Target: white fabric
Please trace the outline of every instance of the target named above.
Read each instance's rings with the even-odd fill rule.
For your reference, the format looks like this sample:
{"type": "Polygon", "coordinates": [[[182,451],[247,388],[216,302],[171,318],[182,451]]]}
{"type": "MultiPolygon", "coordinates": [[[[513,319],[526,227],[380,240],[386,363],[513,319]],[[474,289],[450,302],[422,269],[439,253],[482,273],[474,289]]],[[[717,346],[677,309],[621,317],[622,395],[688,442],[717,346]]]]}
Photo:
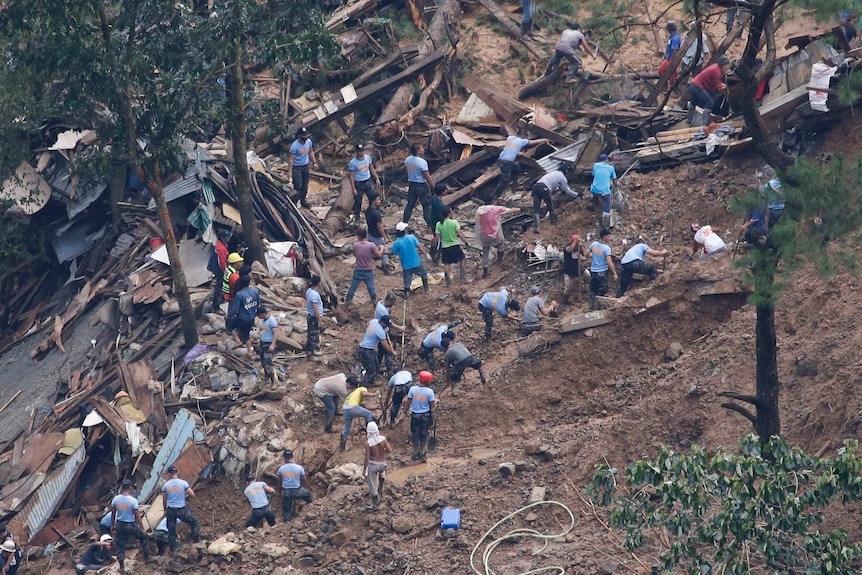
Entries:
{"type": "MultiPolygon", "coordinates": [[[[831,67],[822,62],[817,62],[812,67],[809,85],[818,88],[828,89],[831,77],[837,72],[838,67],[831,67]]],[[[827,105],[828,92],[819,90],[809,90],[809,103],[812,109],[823,112],[829,112],[827,105]]]]}
{"type": "Polygon", "coordinates": [[[294,248],[298,245],[294,242],[276,242],[266,244],[265,258],[268,272],[272,277],[286,277],[295,275],[296,265],[296,258],[294,248]]]}
{"type": "Polygon", "coordinates": [[[372,421],[368,423],[366,428],[367,432],[367,437],[368,445],[373,447],[387,440],[384,436],[380,435],[378,427],[376,423],[372,421]]]}

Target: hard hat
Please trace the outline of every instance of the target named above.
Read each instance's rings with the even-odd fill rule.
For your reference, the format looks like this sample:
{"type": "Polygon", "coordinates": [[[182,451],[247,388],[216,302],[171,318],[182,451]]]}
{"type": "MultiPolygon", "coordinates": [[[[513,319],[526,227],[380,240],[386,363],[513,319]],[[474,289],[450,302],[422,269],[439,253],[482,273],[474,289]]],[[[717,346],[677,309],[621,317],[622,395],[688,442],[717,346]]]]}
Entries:
{"type": "Polygon", "coordinates": [[[236,263],[244,261],[244,258],[238,253],[234,252],[234,253],[229,254],[228,259],[227,258],[228,263],[236,263]]]}
{"type": "Polygon", "coordinates": [[[100,542],[104,542],[113,541],[113,537],[112,536],[108,534],[105,534],[101,536],[99,540],[100,542]]]}
{"type": "Polygon", "coordinates": [[[0,550],[7,552],[12,553],[16,552],[17,548],[14,542],[15,541],[7,540],[0,545],[0,550]]]}
{"type": "Polygon", "coordinates": [[[419,372],[419,381],[422,383],[426,383],[431,382],[433,378],[433,374],[428,371],[424,370],[419,372]]]}

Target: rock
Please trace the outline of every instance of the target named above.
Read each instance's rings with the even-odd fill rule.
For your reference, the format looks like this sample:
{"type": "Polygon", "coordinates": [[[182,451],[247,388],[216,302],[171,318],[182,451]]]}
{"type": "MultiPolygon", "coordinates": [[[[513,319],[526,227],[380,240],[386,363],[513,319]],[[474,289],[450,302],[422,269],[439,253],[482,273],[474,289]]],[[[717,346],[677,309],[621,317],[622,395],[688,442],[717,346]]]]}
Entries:
{"type": "Polygon", "coordinates": [[[531,494],[529,499],[529,503],[536,503],[545,500],[546,496],[546,488],[541,486],[537,486],[532,488],[531,494]]]}
{"type": "Polygon", "coordinates": [[[424,500],[423,504],[426,509],[432,509],[439,506],[442,507],[446,505],[449,498],[449,494],[447,490],[441,489],[426,497],[424,500]]]}
{"type": "Polygon", "coordinates": [[[524,520],[528,522],[534,522],[538,520],[538,516],[534,513],[530,512],[531,513],[527,513],[524,517],[524,520]]]}
{"type": "Polygon", "coordinates": [[[297,543],[301,544],[305,544],[309,543],[309,538],[307,534],[299,534],[294,538],[297,543]]]}
{"type": "Polygon", "coordinates": [[[814,377],[818,374],[818,369],[816,361],[809,359],[805,356],[801,356],[796,359],[796,366],[797,376],[804,377],[814,377]]]}
{"type": "Polygon", "coordinates": [[[214,540],[207,548],[207,553],[214,555],[218,555],[225,556],[234,553],[238,553],[242,550],[239,544],[235,542],[236,537],[232,531],[214,540]]]}
{"type": "Polygon", "coordinates": [[[509,462],[499,464],[498,472],[502,477],[507,478],[512,476],[516,473],[516,468],[515,464],[510,462],[509,462]]]}
{"type": "Polygon", "coordinates": [[[304,345],[295,339],[279,330],[277,337],[276,346],[277,350],[288,350],[296,352],[300,352],[304,351],[304,345]]]}
{"type": "Polygon", "coordinates": [[[682,345],[678,342],[673,342],[668,348],[665,353],[666,360],[674,361],[682,355],[683,351],[682,345]]]}
{"type": "Polygon", "coordinates": [[[363,481],[363,476],[362,467],[355,463],[345,463],[345,464],[326,470],[325,474],[327,482],[331,484],[337,484],[363,481]]]}
{"type": "Polygon", "coordinates": [[[234,388],[238,388],[239,384],[238,374],[233,371],[220,371],[212,370],[209,375],[210,386],[213,391],[228,390],[234,388]]]}
{"type": "Polygon", "coordinates": [[[209,313],[205,315],[207,324],[215,331],[226,331],[225,317],[221,315],[213,313],[209,313]]]}
{"type": "Polygon", "coordinates": [[[516,468],[516,472],[521,472],[526,471],[528,467],[528,463],[526,461],[520,460],[514,462],[515,468],[516,468]]]}
{"type": "Polygon", "coordinates": [[[330,535],[330,542],[336,547],[340,547],[352,539],[348,530],[342,529],[330,535]]]}
{"type": "Polygon", "coordinates": [[[525,444],[524,451],[526,455],[535,455],[537,452],[541,444],[539,440],[533,440],[525,444]]]}
{"type": "MultiPolygon", "coordinates": [[[[184,570],[184,566],[178,562],[170,559],[164,567],[165,571],[172,573],[179,573],[184,570]]],[[[125,566],[128,572],[130,568],[128,558],[125,563],[125,566]]]]}
{"type": "Polygon", "coordinates": [[[280,558],[288,554],[290,551],[288,547],[274,543],[266,543],[260,547],[260,553],[266,556],[273,558],[280,558]]]}
{"type": "Polygon", "coordinates": [[[256,528],[252,526],[248,526],[247,528],[246,526],[246,531],[250,533],[254,533],[258,530],[256,528]]]}
{"type": "Polygon", "coordinates": [[[614,575],[617,570],[617,564],[612,561],[605,561],[597,570],[598,575],[614,575]]]}
{"type": "Polygon", "coordinates": [[[391,526],[394,531],[399,534],[406,534],[412,531],[415,525],[414,521],[409,517],[403,515],[399,515],[392,519],[391,526]]]}
{"type": "Polygon", "coordinates": [[[302,556],[297,562],[300,567],[310,568],[315,566],[315,559],[310,556],[302,556]]]}
{"type": "Polygon", "coordinates": [[[257,375],[250,373],[241,375],[238,380],[240,387],[240,394],[251,395],[256,392],[260,381],[257,375]]]}

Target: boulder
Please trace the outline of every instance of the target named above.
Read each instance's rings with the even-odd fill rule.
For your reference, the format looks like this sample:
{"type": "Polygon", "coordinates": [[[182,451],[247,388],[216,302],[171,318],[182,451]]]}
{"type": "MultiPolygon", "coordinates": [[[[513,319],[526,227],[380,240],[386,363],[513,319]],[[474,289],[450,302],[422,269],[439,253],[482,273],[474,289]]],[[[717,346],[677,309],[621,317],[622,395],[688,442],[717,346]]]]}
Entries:
{"type": "Polygon", "coordinates": [[[682,355],[683,351],[682,345],[678,342],[673,342],[666,351],[665,356],[667,360],[674,361],[682,355]]]}
{"type": "Polygon", "coordinates": [[[394,531],[399,534],[405,534],[410,533],[413,529],[415,525],[414,521],[408,516],[399,515],[392,519],[391,526],[394,531]]]}
{"type": "Polygon", "coordinates": [[[266,556],[273,558],[280,558],[290,553],[290,549],[286,546],[274,543],[264,543],[260,548],[260,553],[266,556]]]}
{"type": "Polygon", "coordinates": [[[516,473],[516,468],[515,464],[510,462],[509,462],[499,464],[498,472],[502,477],[507,478],[512,476],[516,473]]]}
{"type": "Polygon", "coordinates": [[[225,556],[234,553],[239,553],[242,549],[240,545],[235,540],[236,538],[234,532],[230,532],[213,541],[207,548],[207,552],[212,555],[218,555],[225,556]]]}

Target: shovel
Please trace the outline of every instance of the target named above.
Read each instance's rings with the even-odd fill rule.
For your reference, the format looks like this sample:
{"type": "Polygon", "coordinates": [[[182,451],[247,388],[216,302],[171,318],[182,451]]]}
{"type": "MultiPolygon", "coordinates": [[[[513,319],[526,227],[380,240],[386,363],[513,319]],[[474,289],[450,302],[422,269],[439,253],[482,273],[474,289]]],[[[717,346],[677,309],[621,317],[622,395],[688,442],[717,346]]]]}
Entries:
{"type": "Polygon", "coordinates": [[[431,435],[428,439],[427,448],[428,451],[434,451],[437,446],[437,438],[436,434],[437,426],[437,419],[435,416],[434,421],[432,427],[432,431],[431,435]]]}

